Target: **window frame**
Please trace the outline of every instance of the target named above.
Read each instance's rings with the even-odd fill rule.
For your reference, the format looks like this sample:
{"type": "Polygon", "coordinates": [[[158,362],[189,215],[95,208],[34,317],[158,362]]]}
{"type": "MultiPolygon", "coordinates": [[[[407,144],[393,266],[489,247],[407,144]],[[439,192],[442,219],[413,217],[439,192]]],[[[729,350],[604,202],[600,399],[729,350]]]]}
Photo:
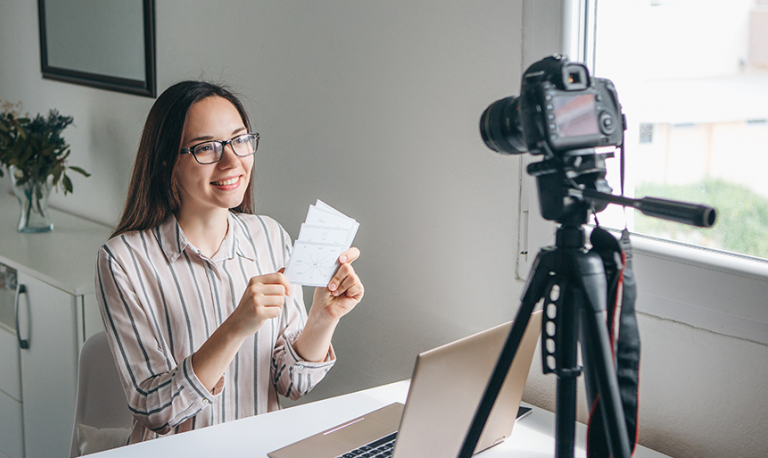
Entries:
{"type": "MultiPolygon", "coordinates": [[[[768,345],[768,261],[654,238],[632,233],[633,263],[638,283],[637,309],[639,313],[686,324],[720,334],[768,345]]],[[[550,2],[525,0],[523,30],[524,41],[522,73],[530,64],[554,52],[576,57],[572,61],[590,61],[594,55],[594,36],[596,0],[557,0],[550,2]]],[[[520,157],[520,229],[518,241],[517,274],[522,281],[527,278],[538,248],[554,244],[555,223],[543,219],[540,214],[536,181],[525,172],[527,164],[540,160],[527,154],[520,157]]],[[[618,160],[609,161],[608,167],[618,167],[618,160]]]]}

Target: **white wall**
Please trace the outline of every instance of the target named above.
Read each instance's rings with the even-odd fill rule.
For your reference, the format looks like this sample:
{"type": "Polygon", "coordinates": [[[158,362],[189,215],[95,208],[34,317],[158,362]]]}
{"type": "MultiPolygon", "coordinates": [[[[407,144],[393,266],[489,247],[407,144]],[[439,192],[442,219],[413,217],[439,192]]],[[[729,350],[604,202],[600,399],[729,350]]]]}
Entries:
{"type": "MultiPolygon", "coordinates": [[[[364,256],[355,264],[366,285],[366,300],[341,324],[334,342],[340,362],[311,396],[311,400],[407,378],[417,352],[513,318],[523,284],[514,279],[518,231],[519,159],[499,156],[484,147],[477,128],[480,113],[490,102],[518,91],[522,64],[523,1],[324,1],[156,1],[158,91],[186,77],[224,81],[246,96],[246,105],[262,138],[255,168],[258,211],[276,217],[294,237],[310,203],[319,197],[362,223],[356,242],[364,256]]],[[[640,316],[644,344],[641,403],[641,443],[676,456],[756,456],[768,443],[754,431],[765,424],[766,347],[705,332],[669,321],[640,316]],[[723,406],[712,413],[705,407],[713,401],[723,406]],[[726,390],[729,402],[717,400],[726,390]]],[[[33,114],[54,107],[76,119],[65,135],[73,149],[72,162],[94,173],[89,179],[74,175],[75,195],[53,195],[53,205],[110,225],[119,216],[140,131],[153,100],[40,79],[36,3],[22,0],[0,2],[0,100],[21,101],[33,114]]],[[[543,377],[536,360],[526,392],[526,400],[552,409],[554,377],[543,377]]]]}

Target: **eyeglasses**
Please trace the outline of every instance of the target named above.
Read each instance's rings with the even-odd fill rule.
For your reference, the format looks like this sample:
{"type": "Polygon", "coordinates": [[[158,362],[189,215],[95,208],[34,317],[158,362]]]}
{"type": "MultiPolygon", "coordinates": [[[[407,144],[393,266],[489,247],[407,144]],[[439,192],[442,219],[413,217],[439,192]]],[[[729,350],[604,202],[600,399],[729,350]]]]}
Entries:
{"type": "Polygon", "coordinates": [[[236,155],[242,157],[246,157],[255,153],[258,147],[259,133],[247,133],[231,138],[230,140],[222,141],[213,140],[200,143],[189,148],[185,148],[180,151],[180,154],[192,154],[199,164],[209,164],[217,162],[222,159],[224,149],[228,143],[236,155]]]}

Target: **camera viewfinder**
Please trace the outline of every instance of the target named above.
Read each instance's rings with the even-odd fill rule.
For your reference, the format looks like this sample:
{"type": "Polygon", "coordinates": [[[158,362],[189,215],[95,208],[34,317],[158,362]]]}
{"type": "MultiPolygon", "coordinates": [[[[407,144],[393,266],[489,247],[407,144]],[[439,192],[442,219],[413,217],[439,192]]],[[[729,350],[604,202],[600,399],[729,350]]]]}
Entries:
{"type": "Polygon", "coordinates": [[[586,69],[582,65],[572,64],[564,67],[565,76],[563,80],[565,90],[572,91],[583,90],[587,88],[589,83],[586,69]]]}

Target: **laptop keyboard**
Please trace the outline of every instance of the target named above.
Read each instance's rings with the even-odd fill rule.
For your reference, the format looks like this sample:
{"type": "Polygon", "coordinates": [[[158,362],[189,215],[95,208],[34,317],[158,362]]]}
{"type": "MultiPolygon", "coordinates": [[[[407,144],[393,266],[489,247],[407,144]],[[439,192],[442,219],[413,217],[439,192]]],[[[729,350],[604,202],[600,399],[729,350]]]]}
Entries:
{"type": "Polygon", "coordinates": [[[397,434],[396,432],[377,440],[346,453],[339,456],[336,458],[384,458],[391,457],[393,452],[397,434]]]}

